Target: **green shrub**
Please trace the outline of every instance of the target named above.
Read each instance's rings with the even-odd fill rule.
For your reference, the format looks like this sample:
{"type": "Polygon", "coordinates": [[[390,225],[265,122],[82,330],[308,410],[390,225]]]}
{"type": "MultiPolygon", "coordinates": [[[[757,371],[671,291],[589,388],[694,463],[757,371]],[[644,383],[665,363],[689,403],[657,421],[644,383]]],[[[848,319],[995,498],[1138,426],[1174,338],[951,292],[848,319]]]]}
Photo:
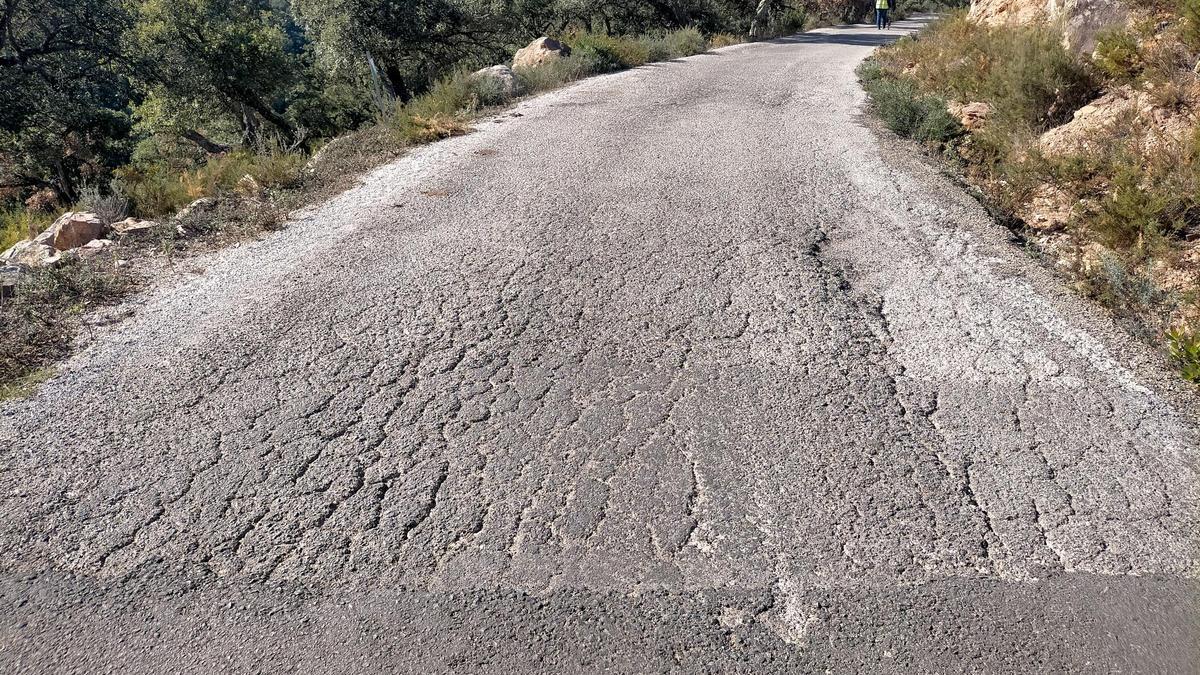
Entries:
{"type": "Polygon", "coordinates": [[[1158,245],[1162,234],[1161,218],[1168,204],[1167,197],[1151,189],[1144,189],[1142,183],[1144,176],[1140,168],[1131,163],[1123,163],[1115,167],[1107,197],[1100,201],[1094,218],[1090,219],[1090,226],[1108,246],[1121,249],[1133,248],[1142,253],[1158,245]]]}
{"type": "Polygon", "coordinates": [[[1111,79],[1120,82],[1132,80],[1140,74],[1144,66],[1136,37],[1128,31],[1117,28],[1103,31],[1097,36],[1097,43],[1093,56],[1093,60],[1099,70],[1111,79]]]}
{"type": "Polygon", "coordinates": [[[982,101],[991,104],[995,121],[1003,125],[1041,130],[1065,121],[1092,96],[1096,88],[1088,68],[1063,46],[1060,33],[1048,26],[1013,27],[987,27],[968,20],[965,12],[958,11],[936,22],[918,40],[904,39],[880,50],[877,57],[886,71],[896,75],[911,69],[909,74],[923,92],[965,102],[982,101]]]}
{"type": "Polygon", "coordinates": [[[1145,338],[1153,340],[1162,335],[1179,305],[1179,300],[1173,293],[1159,287],[1151,277],[1152,265],[1144,263],[1127,263],[1119,254],[1105,253],[1097,265],[1093,265],[1086,276],[1087,288],[1091,296],[1122,318],[1132,319],[1131,326],[1145,338]]]}
{"type": "Polygon", "coordinates": [[[141,217],[152,218],[172,214],[196,199],[233,190],[246,175],[250,175],[264,188],[286,187],[292,184],[307,159],[304,154],[279,151],[257,154],[244,149],[214,157],[192,169],[180,171],[164,163],[156,163],[131,166],[118,170],[115,185],[128,200],[132,211],[141,217]]]}
{"type": "Polygon", "coordinates": [[[1184,378],[1192,383],[1200,383],[1200,332],[1178,329],[1168,332],[1167,336],[1169,353],[1171,357],[1175,362],[1184,378]]]}
{"type": "Polygon", "coordinates": [[[668,32],[663,38],[671,58],[680,58],[703,53],[708,49],[708,42],[697,28],[690,27],[668,32]]]}
{"type": "Polygon", "coordinates": [[[591,75],[605,71],[602,64],[597,62],[594,54],[583,54],[573,53],[569,56],[552,61],[535,68],[521,68],[515,69],[516,78],[522,91],[534,93],[550,90],[591,75]]]}
{"type": "Polygon", "coordinates": [[[0,251],[5,250],[20,241],[37,235],[53,222],[54,216],[45,212],[29,210],[18,206],[13,206],[8,208],[0,209],[0,251]]]}
{"type": "Polygon", "coordinates": [[[773,31],[776,35],[787,36],[805,31],[809,18],[809,12],[803,7],[796,8],[788,8],[781,12],[774,22],[773,31]]]}
{"type": "Polygon", "coordinates": [[[1182,20],[1182,37],[1187,47],[1194,52],[1200,52],[1200,0],[1180,0],[1179,7],[1179,13],[1182,20]]]}
{"type": "Polygon", "coordinates": [[[608,72],[642,65],[651,60],[652,44],[650,40],[619,37],[600,33],[577,31],[566,35],[563,39],[571,48],[574,55],[592,62],[596,72],[608,72]]]}
{"type": "Polygon", "coordinates": [[[922,95],[915,83],[907,79],[886,76],[877,63],[868,60],[858,71],[861,79],[880,117],[890,129],[899,135],[925,143],[943,145],[962,135],[964,131],[960,123],[947,111],[945,101],[935,96],[922,95]]]}

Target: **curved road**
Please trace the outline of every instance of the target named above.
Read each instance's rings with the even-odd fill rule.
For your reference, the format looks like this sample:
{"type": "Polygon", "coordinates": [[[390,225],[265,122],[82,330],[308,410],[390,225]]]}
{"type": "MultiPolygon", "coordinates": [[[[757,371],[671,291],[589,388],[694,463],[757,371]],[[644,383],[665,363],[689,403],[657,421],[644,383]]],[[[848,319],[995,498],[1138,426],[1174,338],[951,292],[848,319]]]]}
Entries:
{"type": "Polygon", "coordinates": [[[1194,402],[1151,352],[1133,343],[1016,247],[971,198],[925,163],[867,128],[853,68],[872,48],[913,25],[888,32],[845,26],[593,79],[523,103],[466,136],[418,150],[267,239],[212,256],[205,271],[148,295],[132,319],[104,331],[32,400],[6,404],[0,426],[0,667],[5,672],[273,672],[786,671],[1191,672],[1197,662],[1197,433],[1194,402]]]}

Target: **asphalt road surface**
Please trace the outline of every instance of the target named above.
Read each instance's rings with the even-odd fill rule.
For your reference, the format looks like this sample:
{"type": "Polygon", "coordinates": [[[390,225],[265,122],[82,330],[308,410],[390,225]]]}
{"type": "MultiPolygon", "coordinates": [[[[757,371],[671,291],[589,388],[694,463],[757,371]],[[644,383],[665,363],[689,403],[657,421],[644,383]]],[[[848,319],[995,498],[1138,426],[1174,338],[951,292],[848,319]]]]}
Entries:
{"type": "Polygon", "coordinates": [[[1153,352],[1127,337],[1014,244],[973,199],[902,144],[869,128],[853,69],[873,48],[913,25],[886,32],[846,26],[600,77],[523,103],[465,136],[416,151],[271,237],[212,256],[200,272],[142,297],[135,317],[104,330],[31,400],[6,404],[0,423],[0,672],[777,672],[1195,672],[1200,654],[1197,625],[1198,527],[1196,402],[1153,352]]]}

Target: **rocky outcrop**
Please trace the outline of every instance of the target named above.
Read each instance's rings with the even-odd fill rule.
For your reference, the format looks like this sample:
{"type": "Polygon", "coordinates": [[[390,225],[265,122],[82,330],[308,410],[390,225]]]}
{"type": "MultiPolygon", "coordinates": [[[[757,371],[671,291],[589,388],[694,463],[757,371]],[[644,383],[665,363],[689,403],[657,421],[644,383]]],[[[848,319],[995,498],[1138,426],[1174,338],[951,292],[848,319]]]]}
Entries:
{"type": "Polygon", "coordinates": [[[977,131],[985,126],[992,113],[992,109],[989,104],[982,102],[972,102],[964,105],[951,102],[948,106],[949,112],[957,118],[964,128],[970,131],[977,131]]]}
{"type": "Polygon", "coordinates": [[[1165,108],[1158,106],[1150,93],[1126,85],[1106,93],[1077,111],[1071,121],[1046,132],[1039,140],[1039,148],[1046,156],[1055,157],[1098,150],[1112,142],[1114,132],[1125,142],[1135,141],[1147,150],[1181,142],[1194,126],[1194,120],[1186,108],[1165,108]]]}
{"type": "Polygon", "coordinates": [[[36,240],[26,240],[18,242],[0,255],[0,260],[5,266],[12,265],[24,267],[39,267],[54,264],[61,259],[60,253],[53,246],[36,240]]]}
{"type": "Polygon", "coordinates": [[[135,236],[152,232],[155,228],[159,227],[159,223],[153,221],[137,219],[132,217],[111,225],[111,231],[114,236],[121,237],[135,236]]]}
{"type": "Polygon", "coordinates": [[[511,98],[516,94],[515,75],[512,69],[504,65],[497,65],[491,67],[482,69],[473,73],[472,77],[477,79],[494,81],[503,93],[505,97],[511,98]]]}
{"type": "Polygon", "coordinates": [[[1125,25],[1129,19],[1130,9],[1125,3],[1113,0],[973,0],[969,14],[970,19],[986,25],[1030,25],[1038,23],[1056,23],[1062,27],[1065,46],[1078,53],[1089,54],[1096,48],[1096,35],[1108,27],[1125,25]]]}
{"type": "Polygon", "coordinates": [[[68,212],[62,216],[44,232],[34,239],[35,241],[49,245],[58,251],[64,251],[80,247],[91,241],[102,237],[107,233],[109,226],[93,213],[75,212],[68,212]]]}
{"type": "Polygon", "coordinates": [[[535,68],[570,55],[570,48],[556,40],[546,37],[541,37],[534,41],[526,47],[518,51],[514,57],[512,68],[535,68]]]}

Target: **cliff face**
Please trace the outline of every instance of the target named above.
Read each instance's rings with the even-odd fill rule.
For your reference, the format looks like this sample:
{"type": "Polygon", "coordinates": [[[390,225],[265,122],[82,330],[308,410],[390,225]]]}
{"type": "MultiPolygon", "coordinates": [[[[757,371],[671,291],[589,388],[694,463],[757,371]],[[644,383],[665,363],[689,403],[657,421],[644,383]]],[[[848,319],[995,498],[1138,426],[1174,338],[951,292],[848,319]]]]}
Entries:
{"type": "Polygon", "coordinates": [[[1106,28],[1123,25],[1129,20],[1129,9],[1124,3],[1111,0],[973,0],[969,16],[973,20],[986,25],[1026,25],[1038,22],[1057,23],[1062,27],[1065,45],[1070,49],[1079,53],[1091,53],[1095,48],[1097,34],[1106,28]]]}

